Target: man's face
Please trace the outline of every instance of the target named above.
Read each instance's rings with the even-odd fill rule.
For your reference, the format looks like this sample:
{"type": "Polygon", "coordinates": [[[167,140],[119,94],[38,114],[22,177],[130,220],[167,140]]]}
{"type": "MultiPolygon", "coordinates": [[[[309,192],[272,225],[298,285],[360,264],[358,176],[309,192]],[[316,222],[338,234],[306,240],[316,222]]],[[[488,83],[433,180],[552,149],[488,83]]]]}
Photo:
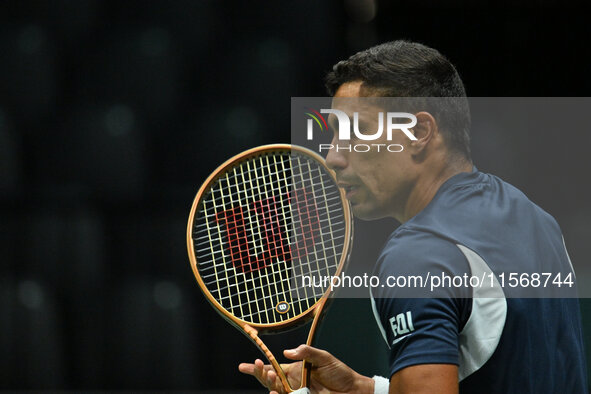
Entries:
{"type": "Polygon", "coordinates": [[[328,119],[329,125],[333,131],[332,145],[336,147],[331,149],[326,158],[327,165],[336,172],[339,186],[345,190],[347,199],[351,202],[353,213],[360,219],[371,220],[386,217],[397,217],[397,213],[402,211],[407,200],[413,180],[413,169],[411,157],[406,149],[410,139],[400,132],[393,132],[391,141],[387,140],[385,110],[371,105],[368,101],[354,99],[360,97],[361,81],[342,84],[335,94],[333,100],[333,108],[346,112],[349,116],[353,128],[353,112],[359,112],[359,130],[365,134],[373,134],[378,129],[379,119],[379,112],[384,112],[384,132],[377,140],[367,141],[356,139],[353,132],[349,141],[338,141],[338,128],[335,116],[331,114],[328,119]],[[373,147],[369,152],[350,152],[341,148],[356,144],[384,144],[379,152],[373,147]],[[390,152],[384,147],[392,144],[401,144],[405,149],[401,152],[390,152]],[[337,153],[336,144],[340,148],[337,153]]]}

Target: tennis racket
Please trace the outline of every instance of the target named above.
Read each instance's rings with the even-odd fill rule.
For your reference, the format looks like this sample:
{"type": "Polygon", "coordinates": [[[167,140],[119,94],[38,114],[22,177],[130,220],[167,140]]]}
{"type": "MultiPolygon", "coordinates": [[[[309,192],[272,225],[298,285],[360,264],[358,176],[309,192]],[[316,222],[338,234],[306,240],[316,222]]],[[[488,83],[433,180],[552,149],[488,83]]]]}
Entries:
{"type": "MultiPolygon", "coordinates": [[[[348,259],[352,237],[352,229],[350,208],[342,190],[338,188],[334,175],[326,166],[322,157],[306,148],[284,144],[277,144],[254,148],[237,155],[218,167],[206,180],[199,190],[192,206],[188,223],[187,240],[190,263],[199,286],[210,303],[225,319],[248,336],[264,354],[275,370],[287,392],[294,392],[278,362],[258,334],[281,332],[312,320],[307,344],[312,344],[318,323],[331,291],[331,280],[342,272],[348,259]]],[[[311,365],[303,361],[300,392],[306,391],[311,365]]]]}

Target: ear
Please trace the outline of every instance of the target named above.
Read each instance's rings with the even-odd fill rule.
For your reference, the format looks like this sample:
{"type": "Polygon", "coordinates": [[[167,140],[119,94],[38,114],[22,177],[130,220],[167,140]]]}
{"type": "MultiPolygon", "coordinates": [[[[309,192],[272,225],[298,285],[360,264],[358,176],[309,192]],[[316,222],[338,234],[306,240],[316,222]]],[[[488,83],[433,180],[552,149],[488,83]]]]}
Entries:
{"type": "Polygon", "coordinates": [[[413,133],[417,140],[410,142],[409,147],[413,155],[420,155],[431,141],[439,134],[438,126],[434,117],[430,113],[422,111],[415,114],[418,123],[412,129],[413,133]]]}

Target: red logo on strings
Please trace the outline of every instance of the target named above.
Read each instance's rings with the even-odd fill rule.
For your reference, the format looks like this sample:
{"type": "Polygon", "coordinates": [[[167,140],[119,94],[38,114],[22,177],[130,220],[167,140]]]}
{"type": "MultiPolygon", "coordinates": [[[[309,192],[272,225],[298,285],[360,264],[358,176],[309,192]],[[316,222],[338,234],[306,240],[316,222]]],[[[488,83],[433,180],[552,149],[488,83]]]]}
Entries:
{"type": "Polygon", "coordinates": [[[230,256],[234,267],[243,273],[248,273],[263,269],[277,260],[289,262],[292,258],[299,259],[303,258],[313,251],[315,243],[319,237],[320,223],[316,204],[313,193],[302,188],[293,191],[288,199],[283,196],[274,196],[254,202],[246,206],[239,206],[216,213],[216,222],[224,224],[230,256]],[[290,245],[287,235],[286,226],[291,226],[294,232],[294,243],[290,245]],[[253,240],[260,239],[259,243],[253,240]],[[291,216],[292,220],[288,221],[291,216]]]}

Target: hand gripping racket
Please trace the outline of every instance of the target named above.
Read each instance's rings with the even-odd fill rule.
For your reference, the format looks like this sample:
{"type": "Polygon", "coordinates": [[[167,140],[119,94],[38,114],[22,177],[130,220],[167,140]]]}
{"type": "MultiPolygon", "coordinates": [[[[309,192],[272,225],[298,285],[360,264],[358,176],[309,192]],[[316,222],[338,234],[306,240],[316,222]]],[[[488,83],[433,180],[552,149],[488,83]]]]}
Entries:
{"type": "MultiPolygon", "coordinates": [[[[198,191],[191,210],[188,223],[187,240],[190,262],[199,286],[212,306],[228,321],[248,336],[265,355],[277,373],[287,392],[294,392],[276,359],[258,335],[283,331],[313,319],[307,341],[311,345],[323,309],[330,294],[332,278],[340,274],[348,259],[352,237],[350,208],[332,173],[326,166],[322,157],[306,148],[284,144],[257,147],[241,153],[225,162],[210,175],[198,191]]],[[[306,391],[310,368],[309,362],[302,362],[301,392],[306,391]]]]}

